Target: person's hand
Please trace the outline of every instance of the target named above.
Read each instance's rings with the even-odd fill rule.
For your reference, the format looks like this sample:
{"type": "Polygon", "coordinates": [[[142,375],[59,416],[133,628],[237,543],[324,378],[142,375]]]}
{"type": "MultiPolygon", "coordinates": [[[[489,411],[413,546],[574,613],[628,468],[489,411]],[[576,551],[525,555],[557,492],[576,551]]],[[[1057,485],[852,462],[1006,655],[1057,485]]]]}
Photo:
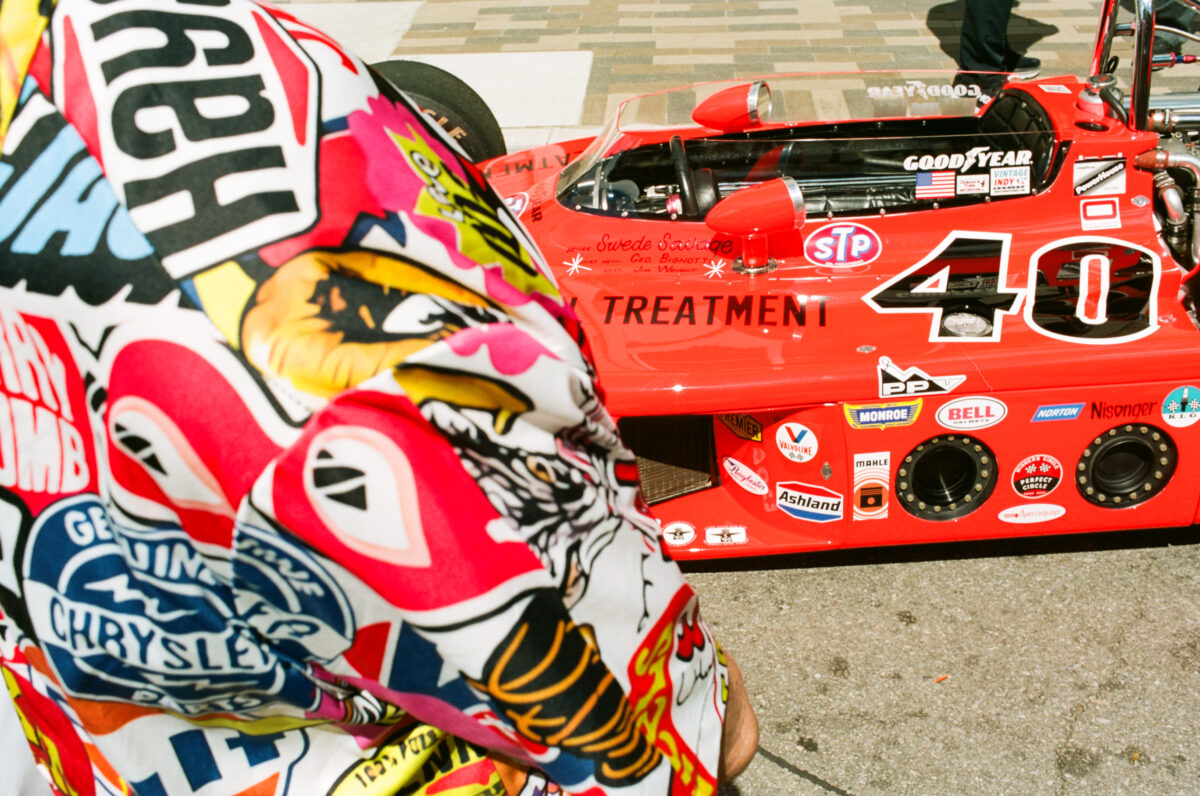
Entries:
{"type": "Polygon", "coordinates": [[[718,782],[726,782],[736,777],[748,767],[757,749],[759,736],[759,726],[751,705],[740,670],[733,658],[726,653],[726,659],[729,675],[729,691],[718,772],[718,782]]]}

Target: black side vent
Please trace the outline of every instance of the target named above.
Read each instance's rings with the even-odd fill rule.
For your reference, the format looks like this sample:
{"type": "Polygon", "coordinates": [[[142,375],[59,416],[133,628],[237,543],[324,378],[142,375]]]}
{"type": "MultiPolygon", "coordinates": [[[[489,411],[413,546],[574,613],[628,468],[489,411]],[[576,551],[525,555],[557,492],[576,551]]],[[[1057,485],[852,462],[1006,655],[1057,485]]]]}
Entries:
{"type": "Polygon", "coordinates": [[[637,462],[645,498],[652,504],[711,487],[719,483],[715,470],[715,449],[712,416],[679,415],[675,416],[628,417],[620,419],[618,424],[623,440],[638,456],[637,462]]]}

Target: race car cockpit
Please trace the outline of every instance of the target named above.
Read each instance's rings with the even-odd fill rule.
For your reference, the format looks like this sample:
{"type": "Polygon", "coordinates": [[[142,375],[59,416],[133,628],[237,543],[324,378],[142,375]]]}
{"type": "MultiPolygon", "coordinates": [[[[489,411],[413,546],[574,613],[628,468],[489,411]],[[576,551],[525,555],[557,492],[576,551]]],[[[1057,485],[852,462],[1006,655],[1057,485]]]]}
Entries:
{"type": "MultiPolygon", "coordinates": [[[[1050,117],[1030,92],[1009,88],[977,114],[973,96],[953,94],[949,85],[936,98],[968,100],[957,105],[960,113],[927,117],[900,116],[782,126],[765,125],[686,138],[677,135],[650,143],[637,143],[638,133],[610,142],[603,157],[591,150],[563,173],[558,193],[561,203],[578,211],[631,218],[702,220],[719,200],[747,187],[779,177],[790,177],[803,193],[806,215],[835,217],[969,204],[1038,193],[1050,184],[1056,170],[1057,139],[1050,117]]],[[[893,109],[894,103],[882,102],[882,111],[893,109]]]]}

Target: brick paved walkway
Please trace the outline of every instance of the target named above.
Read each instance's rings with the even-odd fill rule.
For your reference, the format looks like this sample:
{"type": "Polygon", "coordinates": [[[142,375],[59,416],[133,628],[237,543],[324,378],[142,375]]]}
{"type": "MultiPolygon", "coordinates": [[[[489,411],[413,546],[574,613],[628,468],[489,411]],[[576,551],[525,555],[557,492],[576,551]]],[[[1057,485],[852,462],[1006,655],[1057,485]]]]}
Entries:
{"type": "MultiPolygon", "coordinates": [[[[425,0],[397,50],[397,54],[482,53],[590,50],[594,57],[581,122],[587,126],[601,123],[611,95],[627,95],[705,80],[782,72],[821,70],[954,68],[963,0],[939,3],[928,0],[649,0],[425,0]]],[[[1043,73],[1086,73],[1098,15],[1099,0],[1027,0],[1015,7],[1009,29],[1011,44],[1043,60],[1043,73]]]]}

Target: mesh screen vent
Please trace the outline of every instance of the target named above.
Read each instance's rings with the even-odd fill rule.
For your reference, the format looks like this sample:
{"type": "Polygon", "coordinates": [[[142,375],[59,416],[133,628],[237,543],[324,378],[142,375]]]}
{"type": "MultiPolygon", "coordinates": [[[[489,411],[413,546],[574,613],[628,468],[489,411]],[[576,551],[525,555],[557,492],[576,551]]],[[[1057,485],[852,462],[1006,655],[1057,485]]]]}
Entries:
{"type": "Polygon", "coordinates": [[[714,486],[719,483],[715,470],[715,451],[712,416],[679,415],[673,416],[629,417],[621,419],[618,424],[623,440],[637,455],[637,463],[645,498],[652,504],[714,486]]]}

